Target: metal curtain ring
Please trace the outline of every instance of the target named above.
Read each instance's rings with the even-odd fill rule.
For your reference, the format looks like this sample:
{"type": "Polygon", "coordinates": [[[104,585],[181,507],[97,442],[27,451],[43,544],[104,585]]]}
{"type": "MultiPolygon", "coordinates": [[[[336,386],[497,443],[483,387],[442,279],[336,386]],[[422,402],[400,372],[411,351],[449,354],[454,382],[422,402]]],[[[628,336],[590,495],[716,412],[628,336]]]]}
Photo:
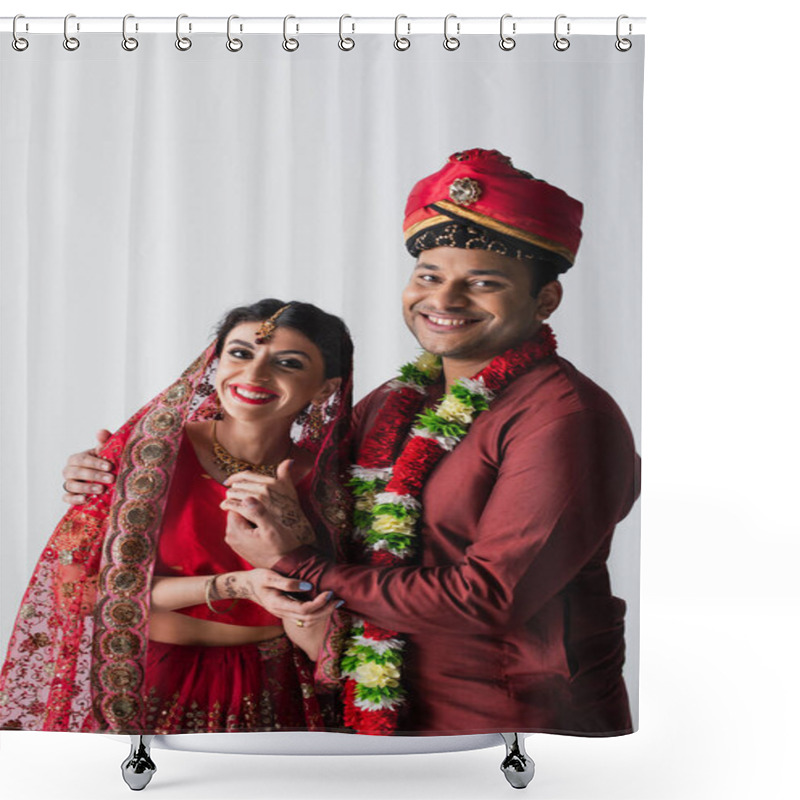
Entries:
{"type": "MultiPolygon", "coordinates": [[[[352,19],[351,15],[345,14],[339,18],[339,39],[338,46],[343,51],[351,51],[355,46],[355,42],[353,38],[349,37],[344,37],[343,32],[343,24],[345,19],[352,19]]],[[[355,23],[351,23],[352,28],[351,33],[355,33],[355,23]]]]}
{"type": "MultiPolygon", "coordinates": [[[[444,36],[443,47],[449,51],[456,51],[460,46],[460,40],[455,36],[450,36],[448,29],[450,19],[457,19],[456,14],[447,14],[444,20],[444,36]]],[[[457,21],[456,26],[456,34],[460,34],[460,22],[457,21]]]]}
{"type": "MultiPolygon", "coordinates": [[[[502,50],[507,51],[513,50],[516,45],[515,39],[511,36],[507,36],[504,31],[505,20],[512,18],[512,14],[503,14],[500,20],[500,37],[499,46],[502,50]]],[[[516,24],[512,22],[512,33],[516,34],[516,24]]]]}
{"type": "MultiPolygon", "coordinates": [[[[626,15],[621,15],[617,17],[616,26],[616,39],[615,46],[618,51],[622,52],[626,52],[631,49],[632,43],[630,39],[621,37],[621,20],[630,18],[626,15]]],[[[632,33],[632,27],[630,23],[628,25],[628,34],[632,33]]]]}
{"type": "Polygon", "coordinates": [[[131,14],[128,14],[123,17],[122,28],[122,41],[121,46],[127,51],[133,51],[137,49],[139,45],[138,39],[127,35],[127,21],[135,16],[131,14]]]}
{"type": "MultiPolygon", "coordinates": [[[[188,36],[184,36],[181,34],[180,27],[181,20],[188,18],[188,14],[179,14],[176,19],[176,36],[175,47],[181,51],[186,51],[192,47],[192,41],[188,36]]],[[[188,28],[191,32],[191,23],[188,28]]]]}
{"type": "Polygon", "coordinates": [[[17,23],[19,19],[23,19],[26,17],[20,14],[15,16],[13,19],[12,28],[12,45],[13,49],[19,52],[23,52],[28,48],[29,44],[28,40],[18,35],[17,28],[17,23]]]}
{"type": "MultiPolygon", "coordinates": [[[[554,26],[554,41],[553,45],[555,49],[561,52],[565,51],[570,48],[571,41],[565,36],[559,36],[559,20],[568,18],[565,14],[560,14],[555,17],[554,26]]],[[[570,34],[571,26],[567,21],[566,30],[567,37],[570,34]]]]}
{"type": "MultiPolygon", "coordinates": [[[[399,36],[399,21],[402,19],[407,19],[406,15],[400,14],[395,19],[394,33],[395,37],[394,46],[398,51],[405,51],[411,46],[411,42],[409,38],[399,36]]],[[[407,35],[410,35],[410,23],[407,22],[407,35]]]]}
{"type": "MultiPolygon", "coordinates": [[[[295,38],[290,38],[287,33],[289,20],[297,19],[292,15],[288,15],[284,17],[283,28],[283,39],[282,46],[285,51],[289,52],[293,52],[299,48],[299,40],[295,38]]],[[[296,25],[296,31],[299,31],[299,25],[296,25]]]]}
{"type": "MultiPolygon", "coordinates": [[[[68,23],[71,18],[76,18],[76,14],[67,14],[64,19],[64,37],[63,46],[67,51],[76,51],[80,45],[80,41],[75,37],[70,37],[68,30],[68,23]]],[[[79,31],[79,26],[77,28],[79,31]]]]}
{"type": "Polygon", "coordinates": [[[232,15],[228,17],[227,24],[227,38],[226,47],[231,52],[237,52],[241,50],[243,46],[243,42],[237,38],[233,38],[231,34],[231,24],[234,19],[239,19],[238,15],[232,15]]]}

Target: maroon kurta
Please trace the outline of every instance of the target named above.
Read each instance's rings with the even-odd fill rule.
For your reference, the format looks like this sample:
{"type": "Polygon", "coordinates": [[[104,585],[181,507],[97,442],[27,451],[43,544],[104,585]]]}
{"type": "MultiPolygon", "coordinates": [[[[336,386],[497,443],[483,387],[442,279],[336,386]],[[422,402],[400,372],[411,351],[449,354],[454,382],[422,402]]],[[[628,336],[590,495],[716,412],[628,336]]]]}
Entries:
{"type": "MultiPolygon", "coordinates": [[[[610,735],[632,731],[628,701],[621,673],[624,657],[624,602],[611,594],[606,564],[615,524],[626,516],[639,492],[639,460],[627,421],[610,396],[561,358],[553,357],[512,383],[474,423],[466,438],[435,467],[424,489],[420,566],[380,568],[334,564],[305,547],[282,559],[275,569],[311,581],[318,591],[331,590],[346,601],[349,610],[375,623],[408,634],[406,663],[410,713],[402,731],[435,734],[531,731],[610,735]]],[[[384,386],[371,393],[356,409],[357,441],[362,441],[390,390],[384,386]]]]}

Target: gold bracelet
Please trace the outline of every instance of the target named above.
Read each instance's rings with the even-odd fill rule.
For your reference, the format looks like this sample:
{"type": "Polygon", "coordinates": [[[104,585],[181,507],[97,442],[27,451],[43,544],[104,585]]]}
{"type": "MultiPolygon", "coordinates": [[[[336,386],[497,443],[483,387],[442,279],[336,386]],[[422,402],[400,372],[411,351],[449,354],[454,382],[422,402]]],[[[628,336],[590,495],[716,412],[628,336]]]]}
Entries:
{"type": "Polygon", "coordinates": [[[221,613],[213,607],[211,595],[212,591],[217,595],[216,599],[220,599],[219,594],[216,588],[216,580],[219,575],[214,575],[206,581],[205,588],[205,603],[212,613],[221,613]]]}

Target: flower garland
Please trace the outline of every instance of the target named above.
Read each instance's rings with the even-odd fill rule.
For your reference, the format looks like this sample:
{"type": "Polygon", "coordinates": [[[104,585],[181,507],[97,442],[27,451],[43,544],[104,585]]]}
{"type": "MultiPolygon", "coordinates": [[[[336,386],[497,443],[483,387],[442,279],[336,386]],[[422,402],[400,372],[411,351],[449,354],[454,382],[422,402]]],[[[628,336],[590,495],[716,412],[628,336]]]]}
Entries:
{"type": "MultiPolygon", "coordinates": [[[[374,566],[391,566],[408,563],[415,554],[418,523],[422,515],[421,495],[428,477],[441,458],[464,439],[474,421],[506,386],[541,360],[555,354],[556,342],[551,327],[542,325],[533,339],[496,357],[476,377],[457,380],[434,409],[423,410],[428,388],[440,378],[441,361],[427,352],[401,369],[400,377],[390,384],[393,389],[360,451],[358,463],[351,468],[351,487],[355,496],[354,535],[362,542],[368,563],[374,566]],[[413,423],[412,436],[393,465],[396,451],[406,437],[413,423]]],[[[393,734],[407,697],[401,682],[403,641],[395,631],[388,631],[363,620],[354,621],[340,666],[346,679],[344,693],[344,724],[361,734],[393,734]]]]}

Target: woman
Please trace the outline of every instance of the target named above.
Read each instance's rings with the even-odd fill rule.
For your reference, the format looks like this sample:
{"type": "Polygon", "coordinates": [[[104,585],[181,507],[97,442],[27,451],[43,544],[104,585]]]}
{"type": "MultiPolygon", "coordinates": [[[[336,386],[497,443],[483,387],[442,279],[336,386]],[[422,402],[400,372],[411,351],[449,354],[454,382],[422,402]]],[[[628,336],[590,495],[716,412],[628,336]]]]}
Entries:
{"type": "Polygon", "coordinates": [[[161,733],[325,728],[331,725],[313,685],[311,664],[337,600],[324,595],[302,604],[275,592],[307,590],[311,587],[249,566],[224,543],[226,517],[237,513],[237,490],[225,497],[232,475],[244,498],[248,486],[265,486],[276,476],[291,478],[299,494],[283,498],[288,516],[300,506],[317,530],[298,525],[298,541],[319,538],[332,544],[347,519],[345,496],[338,478],[351,404],[352,344],[344,322],[308,304],[265,300],[230,312],[218,327],[216,341],[176,382],[131,418],[104,446],[100,455],[111,461],[116,479],[112,491],[92,496],[66,513],[40,558],[20,610],[0,680],[0,727],[15,729],[161,733]]]}

